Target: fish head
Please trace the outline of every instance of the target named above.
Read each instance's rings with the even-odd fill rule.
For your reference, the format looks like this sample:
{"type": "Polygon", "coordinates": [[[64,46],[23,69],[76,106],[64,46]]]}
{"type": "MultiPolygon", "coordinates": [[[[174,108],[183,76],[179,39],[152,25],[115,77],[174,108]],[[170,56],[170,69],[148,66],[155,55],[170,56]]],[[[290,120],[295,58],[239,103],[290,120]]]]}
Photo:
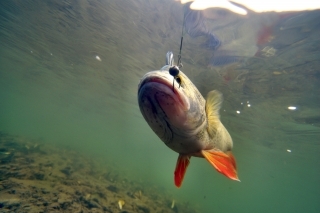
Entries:
{"type": "Polygon", "coordinates": [[[167,144],[172,142],[174,135],[177,135],[187,137],[193,135],[195,130],[196,130],[206,122],[205,109],[205,101],[201,94],[195,86],[185,74],[181,70],[178,75],[174,77],[168,71],[171,66],[167,65],[160,70],[148,72],[142,78],[138,87],[138,101],[140,110],[143,116],[153,131],[157,134],[160,139],[167,144]]]}

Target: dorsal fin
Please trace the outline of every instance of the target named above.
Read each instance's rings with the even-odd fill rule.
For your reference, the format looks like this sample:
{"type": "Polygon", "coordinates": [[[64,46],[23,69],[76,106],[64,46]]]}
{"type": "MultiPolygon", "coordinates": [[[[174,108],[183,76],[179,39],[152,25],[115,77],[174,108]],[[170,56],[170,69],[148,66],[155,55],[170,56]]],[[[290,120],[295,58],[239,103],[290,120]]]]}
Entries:
{"type": "Polygon", "coordinates": [[[220,118],[219,111],[221,107],[222,101],[223,100],[222,95],[219,91],[215,90],[213,90],[208,93],[206,101],[206,112],[208,121],[208,125],[207,129],[210,136],[213,137],[216,133],[218,125],[219,127],[220,122],[220,118]]]}

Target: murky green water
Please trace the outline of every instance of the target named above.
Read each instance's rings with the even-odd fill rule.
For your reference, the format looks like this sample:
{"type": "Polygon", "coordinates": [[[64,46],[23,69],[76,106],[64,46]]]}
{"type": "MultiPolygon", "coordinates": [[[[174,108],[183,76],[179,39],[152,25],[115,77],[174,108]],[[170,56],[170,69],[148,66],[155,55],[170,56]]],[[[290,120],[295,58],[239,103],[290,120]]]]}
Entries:
{"type": "Polygon", "coordinates": [[[18,1],[0,1],[0,130],[7,133],[41,139],[47,143],[68,147],[119,166],[119,170],[127,172],[133,180],[141,180],[169,190],[177,199],[187,201],[198,207],[200,212],[319,212],[320,138],[320,21],[320,11],[285,14],[251,14],[247,17],[240,17],[224,11],[207,11],[206,22],[208,27],[221,41],[221,46],[215,51],[208,48],[205,37],[192,38],[185,33],[182,54],[183,70],[195,84],[203,95],[215,88],[225,96],[220,118],[234,139],[234,154],[237,160],[240,183],[229,180],[216,172],[205,160],[193,158],[181,189],[176,189],[173,183],[173,176],[177,155],[165,146],[144,121],[137,104],[137,86],[141,77],[148,71],[159,69],[164,65],[166,52],[170,50],[178,55],[183,13],[180,3],[169,0],[157,1],[96,0],[66,1],[18,1]],[[242,60],[223,66],[217,66],[212,62],[216,56],[237,56],[242,60]],[[297,110],[288,110],[288,106],[296,106],[297,110]]]}

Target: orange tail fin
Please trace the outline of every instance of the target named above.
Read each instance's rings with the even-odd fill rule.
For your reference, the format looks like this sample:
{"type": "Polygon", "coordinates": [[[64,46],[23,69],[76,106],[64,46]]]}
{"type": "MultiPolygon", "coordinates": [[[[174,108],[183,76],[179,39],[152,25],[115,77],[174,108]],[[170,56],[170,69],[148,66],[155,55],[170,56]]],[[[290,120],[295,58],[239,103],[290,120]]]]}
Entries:
{"type": "Polygon", "coordinates": [[[202,150],[201,152],[202,154],[216,170],[229,178],[233,180],[235,180],[240,181],[237,174],[236,165],[235,159],[231,152],[224,153],[224,152],[213,150],[202,150]]]}
{"type": "Polygon", "coordinates": [[[186,155],[182,155],[180,154],[177,161],[176,167],[174,173],[174,179],[175,185],[179,188],[181,185],[185,174],[188,166],[190,162],[190,156],[186,155]]]}

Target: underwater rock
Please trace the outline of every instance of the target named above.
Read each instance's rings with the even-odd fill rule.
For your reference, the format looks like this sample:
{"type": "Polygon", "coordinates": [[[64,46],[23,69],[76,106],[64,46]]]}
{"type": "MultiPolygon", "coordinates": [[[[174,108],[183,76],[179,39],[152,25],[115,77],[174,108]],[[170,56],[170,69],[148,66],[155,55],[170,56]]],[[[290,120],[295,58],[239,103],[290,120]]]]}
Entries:
{"type": "Polygon", "coordinates": [[[115,193],[119,192],[118,191],[118,188],[112,185],[109,186],[105,188],[107,188],[107,189],[115,193]]]}
{"type": "Polygon", "coordinates": [[[85,207],[89,209],[96,208],[100,208],[100,205],[96,202],[92,200],[88,200],[84,199],[82,200],[85,207]]]}
{"type": "Polygon", "coordinates": [[[41,189],[41,192],[44,194],[49,194],[50,192],[49,191],[45,189],[41,189]]]}
{"type": "Polygon", "coordinates": [[[43,180],[45,176],[43,173],[36,173],[33,175],[33,179],[39,180],[43,180]]]}
{"type": "Polygon", "coordinates": [[[15,194],[16,192],[16,190],[14,189],[12,189],[8,191],[8,194],[15,194]]]}
{"type": "Polygon", "coordinates": [[[102,207],[102,208],[104,212],[107,212],[112,213],[112,210],[111,210],[105,206],[102,207]]]}
{"type": "Polygon", "coordinates": [[[61,209],[65,210],[69,209],[68,208],[71,204],[71,202],[67,201],[62,201],[58,200],[58,202],[60,205],[61,209]]]}
{"type": "Polygon", "coordinates": [[[102,190],[98,190],[97,193],[98,196],[103,199],[107,199],[106,195],[102,192],[100,191],[102,190]]]}
{"type": "Polygon", "coordinates": [[[68,165],[68,167],[66,167],[60,170],[61,172],[67,176],[70,176],[72,173],[71,169],[68,165]]]}
{"type": "Polygon", "coordinates": [[[142,211],[144,213],[150,213],[150,209],[144,206],[138,205],[137,204],[138,209],[142,211]]]}
{"type": "Polygon", "coordinates": [[[51,203],[49,206],[49,209],[60,210],[60,204],[56,202],[54,202],[55,203],[51,203]]]}
{"type": "Polygon", "coordinates": [[[10,209],[14,207],[20,206],[20,199],[13,198],[11,199],[0,199],[0,208],[5,208],[10,209]]]}
{"type": "Polygon", "coordinates": [[[29,211],[31,209],[30,205],[27,205],[23,206],[23,209],[29,211]]]}

